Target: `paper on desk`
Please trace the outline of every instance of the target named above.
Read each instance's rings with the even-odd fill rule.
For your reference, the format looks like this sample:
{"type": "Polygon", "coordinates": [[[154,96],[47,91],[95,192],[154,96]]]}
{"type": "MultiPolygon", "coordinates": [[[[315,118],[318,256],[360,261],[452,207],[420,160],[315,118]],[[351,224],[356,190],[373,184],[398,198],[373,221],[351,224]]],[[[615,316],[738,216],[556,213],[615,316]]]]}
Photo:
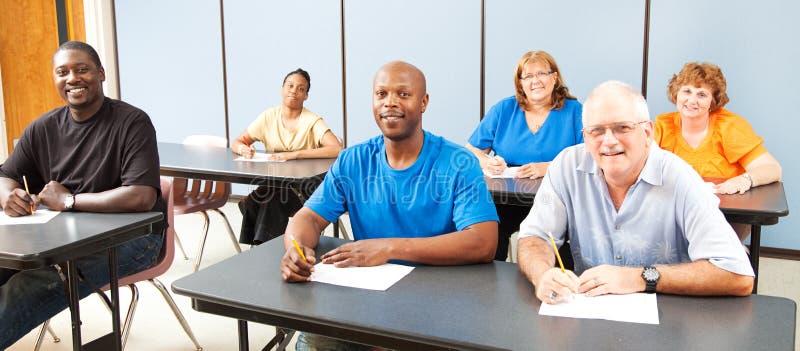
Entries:
{"type": "Polygon", "coordinates": [[[31,224],[39,224],[46,223],[60,213],[59,211],[51,211],[47,209],[37,209],[33,214],[28,216],[13,217],[7,216],[4,212],[0,212],[0,225],[8,225],[31,224]]]}
{"type": "Polygon", "coordinates": [[[553,305],[542,303],[538,314],[542,315],[577,318],[602,319],[625,322],[652,324],[659,324],[656,294],[635,293],[623,295],[604,295],[593,297],[588,297],[583,294],[576,294],[571,301],[553,305]]]}
{"type": "Polygon", "coordinates": [[[331,264],[319,263],[315,265],[315,269],[311,276],[312,281],[357,288],[386,291],[386,290],[412,271],[414,267],[389,263],[378,266],[366,267],[352,267],[338,268],[331,264]]]}
{"type": "Polygon", "coordinates": [[[502,173],[498,175],[494,175],[485,170],[484,171],[484,175],[491,178],[514,178],[517,172],[520,167],[507,167],[502,173]]]}
{"type": "Polygon", "coordinates": [[[249,159],[242,156],[237,157],[234,161],[259,162],[284,162],[287,160],[275,160],[271,159],[272,154],[262,153],[255,153],[252,158],[249,159]]]}

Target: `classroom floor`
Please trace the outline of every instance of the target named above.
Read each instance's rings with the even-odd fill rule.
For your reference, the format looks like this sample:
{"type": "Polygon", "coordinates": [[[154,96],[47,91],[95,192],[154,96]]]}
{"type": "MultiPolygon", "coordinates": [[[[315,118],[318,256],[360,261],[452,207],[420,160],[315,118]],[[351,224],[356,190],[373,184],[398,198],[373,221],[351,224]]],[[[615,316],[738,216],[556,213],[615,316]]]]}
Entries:
{"type": "MultiPolygon", "coordinates": [[[[139,283],[140,296],[139,303],[126,349],[135,351],[142,350],[154,351],[163,350],[194,350],[193,345],[174,317],[158,291],[149,283],[139,283]]],[[[237,349],[238,342],[236,320],[194,311],[191,307],[189,299],[173,293],[176,302],[187,319],[203,349],[208,351],[237,349]]],[[[761,257],[760,294],[786,297],[800,302],[800,261],[782,260],[761,257]]],[[[194,255],[200,240],[203,219],[198,215],[176,216],[176,228],[190,259],[185,261],[179,250],[170,270],[159,279],[169,288],[173,281],[191,273],[194,255]]],[[[81,307],[83,326],[83,340],[93,339],[108,332],[110,324],[110,314],[95,295],[82,300],[81,307]]],[[[235,252],[220,218],[215,214],[209,214],[212,218],[211,228],[201,264],[201,269],[232,256],[235,252]]],[[[50,324],[62,341],[55,344],[48,334],[40,350],[71,350],[69,313],[65,310],[54,318],[50,324]]],[[[274,328],[249,322],[250,348],[259,351],[274,334],[274,328]]],[[[223,208],[237,236],[241,219],[236,203],[230,203],[223,208]]],[[[7,350],[33,350],[38,328],[7,350]]],[[[128,301],[130,295],[127,288],[121,288],[120,301],[128,301]]],[[[769,235],[769,229],[765,227],[765,235],[769,235]]],[[[293,342],[288,349],[294,349],[293,342]]],[[[796,343],[795,350],[800,351],[796,343]]],[[[123,309],[128,308],[123,302],[123,309]]]]}

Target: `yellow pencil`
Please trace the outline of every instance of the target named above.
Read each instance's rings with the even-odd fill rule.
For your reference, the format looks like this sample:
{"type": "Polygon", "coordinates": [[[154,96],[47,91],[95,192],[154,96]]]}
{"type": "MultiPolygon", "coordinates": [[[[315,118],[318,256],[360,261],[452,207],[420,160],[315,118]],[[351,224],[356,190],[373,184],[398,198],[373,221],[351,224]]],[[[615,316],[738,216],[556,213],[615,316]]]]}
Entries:
{"type": "Polygon", "coordinates": [[[307,259],[302,250],[296,241],[292,235],[291,240],[294,246],[305,262],[307,259]]]}
{"type": "Polygon", "coordinates": [[[549,231],[548,235],[554,251],[556,257],[560,266],[562,273],[565,273],[565,269],[561,258],[552,235],[549,231]]]}
{"type": "MultiPolygon", "coordinates": [[[[26,192],[31,199],[32,200],[32,197],[30,193],[27,181],[25,176],[23,174],[23,181],[25,188],[26,192]]],[[[32,215],[35,211],[35,207],[33,203],[34,202],[31,202],[30,205],[30,211],[32,215]]]]}

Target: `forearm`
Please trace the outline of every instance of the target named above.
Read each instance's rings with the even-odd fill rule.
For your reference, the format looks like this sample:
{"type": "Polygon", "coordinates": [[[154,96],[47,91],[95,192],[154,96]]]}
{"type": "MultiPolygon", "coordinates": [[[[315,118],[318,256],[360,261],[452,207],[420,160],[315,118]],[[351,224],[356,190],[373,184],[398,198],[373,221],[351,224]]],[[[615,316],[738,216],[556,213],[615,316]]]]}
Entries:
{"type": "Polygon", "coordinates": [[[432,265],[458,265],[491,262],[495,254],[497,243],[497,221],[488,221],[475,224],[460,231],[427,238],[403,238],[381,239],[387,241],[388,258],[432,265]]]}
{"type": "Polygon", "coordinates": [[[231,148],[234,153],[241,155],[242,153],[242,147],[250,148],[250,147],[254,142],[246,130],[245,130],[231,142],[231,148]]]}
{"type": "Polygon", "coordinates": [[[780,164],[774,163],[776,164],[769,164],[751,168],[746,171],[751,177],[753,183],[752,186],[754,187],[769,184],[775,182],[780,181],[782,176],[782,170],[780,164]]]}
{"type": "Polygon", "coordinates": [[[527,237],[519,240],[518,243],[517,257],[518,265],[521,271],[535,286],[540,280],[544,273],[555,265],[555,256],[551,244],[538,237],[527,237]]]}
{"type": "Polygon", "coordinates": [[[337,146],[324,146],[319,148],[313,149],[308,149],[295,151],[298,159],[327,158],[336,158],[342,149],[341,147],[337,146]]]}
{"type": "Polygon", "coordinates": [[[727,295],[746,296],[751,294],[754,281],[753,277],[738,274],[727,271],[716,266],[707,260],[699,260],[694,262],[675,265],[656,266],[660,274],[660,278],[657,287],[657,292],[682,295],[699,295],[703,296],[720,295],[727,295]]]}
{"type": "Polygon", "coordinates": [[[292,236],[300,245],[307,247],[316,248],[320,234],[329,223],[307,207],[303,207],[290,219],[285,232],[284,239],[284,246],[286,250],[295,249],[291,240],[292,236]]]}
{"type": "Polygon", "coordinates": [[[98,193],[83,193],[75,195],[74,210],[89,212],[113,213],[126,212],[142,212],[151,210],[153,207],[157,198],[156,189],[150,186],[142,185],[119,186],[121,187],[98,193]]]}
{"type": "Polygon", "coordinates": [[[469,151],[473,153],[478,160],[481,168],[484,169],[487,167],[487,163],[489,159],[488,154],[491,149],[482,150],[475,147],[468,143],[464,145],[469,151]]]}

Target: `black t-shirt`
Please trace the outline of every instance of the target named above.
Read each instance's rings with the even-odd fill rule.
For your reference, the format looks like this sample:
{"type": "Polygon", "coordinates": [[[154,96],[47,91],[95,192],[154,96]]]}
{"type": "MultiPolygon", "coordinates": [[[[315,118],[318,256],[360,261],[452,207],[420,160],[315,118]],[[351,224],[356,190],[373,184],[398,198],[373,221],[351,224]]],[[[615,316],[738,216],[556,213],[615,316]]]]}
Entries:
{"type": "Polygon", "coordinates": [[[9,158],[0,167],[0,176],[14,179],[22,185],[22,175],[26,176],[31,193],[38,193],[49,181],[54,180],[62,184],[74,194],[103,192],[125,185],[148,185],[157,189],[157,201],[151,210],[166,213],[166,205],[160,191],[159,160],[155,130],[147,114],[141,110],[124,102],[106,98],[99,111],[91,118],[82,122],[75,121],[66,106],[55,109],[42,115],[26,128],[9,158]]]}

